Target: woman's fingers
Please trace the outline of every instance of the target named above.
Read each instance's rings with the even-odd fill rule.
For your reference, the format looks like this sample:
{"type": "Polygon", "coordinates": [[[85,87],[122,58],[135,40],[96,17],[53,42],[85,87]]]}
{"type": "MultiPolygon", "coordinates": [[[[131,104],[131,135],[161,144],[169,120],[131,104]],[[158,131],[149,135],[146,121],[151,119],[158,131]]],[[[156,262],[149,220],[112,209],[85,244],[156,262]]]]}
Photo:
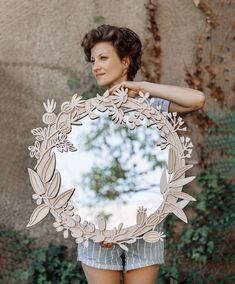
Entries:
{"type": "Polygon", "coordinates": [[[109,94],[111,95],[116,94],[118,95],[120,91],[117,89],[125,88],[123,89],[127,88],[128,90],[128,96],[133,98],[139,95],[140,87],[137,83],[137,82],[128,81],[124,81],[118,84],[109,89],[109,94]]]}
{"type": "Polygon", "coordinates": [[[100,245],[103,247],[111,248],[113,245],[113,243],[106,242],[102,241],[104,242],[100,242],[100,245]]]}
{"type": "Polygon", "coordinates": [[[130,97],[134,97],[132,98],[136,97],[137,94],[138,96],[138,92],[132,90],[128,90],[128,96],[130,97]]]}
{"type": "Polygon", "coordinates": [[[129,88],[128,89],[128,96],[132,97],[136,97],[134,96],[138,95],[138,91],[130,88],[127,87],[129,86],[125,86],[125,84],[118,84],[120,85],[116,85],[112,87],[109,91],[110,96],[111,95],[115,94],[115,89],[117,93],[119,88],[120,89],[121,87],[126,88],[124,87],[129,88]]]}

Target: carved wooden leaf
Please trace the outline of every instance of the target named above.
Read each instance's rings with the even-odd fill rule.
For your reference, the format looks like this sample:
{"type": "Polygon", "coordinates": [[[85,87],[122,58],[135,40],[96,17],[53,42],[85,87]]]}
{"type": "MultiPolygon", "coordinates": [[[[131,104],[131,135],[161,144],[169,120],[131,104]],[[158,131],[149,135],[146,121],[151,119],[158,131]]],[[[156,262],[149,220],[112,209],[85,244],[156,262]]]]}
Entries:
{"type": "Polygon", "coordinates": [[[65,230],[63,234],[64,238],[68,238],[69,237],[69,233],[67,229],[66,232],[65,230]]]}
{"type": "Polygon", "coordinates": [[[49,186],[48,184],[47,194],[49,198],[53,198],[56,197],[59,191],[61,183],[61,178],[60,174],[56,169],[54,176],[53,174],[52,181],[51,179],[49,186]]]}
{"type": "Polygon", "coordinates": [[[184,221],[186,224],[187,222],[187,217],[181,208],[176,205],[170,203],[166,203],[166,205],[167,209],[171,211],[173,213],[180,219],[184,221]]]}
{"type": "Polygon", "coordinates": [[[94,239],[93,241],[96,243],[98,243],[104,241],[105,237],[102,235],[97,235],[94,239]]]}
{"type": "Polygon", "coordinates": [[[72,112],[74,113],[71,113],[70,118],[70,123],[72,123],[78,125],[82,125],[82,122],[80,120],[80,116],[76,109],[72,112]]]}
{"type": "Polygon", "coordinates": [[[76,221],[72,218],[67,218],[65,222],[65,224],[69,227],[75,227],[76,223],[76,221]]]}
{"type": "Polygon", "coordinates": [[[171,187],[175,188],[180,187],[190,182],[194,179],[195,179],[195,176],[190,176],[192,177],[189,177],[178,180],[175,181],[170,183],[170,187],[171,187]]]}
{"type": "Polygon", "coordinates": [[[131,244],[136,242],[136,238],[132,238],[134,239],[131,239],[125,242],[128,244],[131,244]]]}
{"type": "Polygon", "coordinates": [[[89,222],[87,226],[87,228],[88,232],[93,233],[95,231],[95,227],[93,223],[89,222]]]}
{"type": "Polygon", "coordinates": [[[47,182],[51,179],[53,175],[55,170],[56,162],[55,154],[53,153],[50,157],[50,159],[46,165],[45,166],[45,171],[43,173],[43,180],[44,178],[45,182],[47,182]]]}
{"type": "Polygon", "coordinates": [[[167,180],[166,169],[164,169],[161,176],[160,183],[160,190],[162,194],[164,194],[167,188],[167,180]]]}
{"type": "Polygon", "coordinates": [[[195,201],[197,200],[188,194],[183,192],[178,192],[170,191],[170,194],[174,196],[175,197],[191,201],[195,201]]]}
{"type": "Polygon", "coordinates": [[[50,155],[46,154],[46,156],[45,154],[40,162],[39,162],[37,170],[38,173],[41,177],[44,183],[48,182],[51,179],[53,174],[55,170],[56,162],[55,154],[53,153],[50,155]]]}
{"type": "Polygon", "coordinates": [[[119,245],[123,250],[128,251],[128,247],[123,244],[119,244],[119,245]]]}
{"type": "Polygon", "coordinates": [[[102,231],[106,229],[106,222],[104,218],[99,218],[98,223],[98,228],[102,231]]]}
{"type": "Polygon", "coordinates": [[[124,229],[119,233],[118,234],[118,235],[113,238],[113,240],[118,242],[119,241],[123,240],[123,237],[126,236],[127,232],[128,234],[128,229],[124,229]]]}
{"type": "Polygon", "coordinates": [[[171,174],[173,173],[176,167],[176,155],[175,150],[171,147],[170,146],[168,157],[168,173],[171,174]]]}
{"type": "Polygon", "coordinates": [[[118,232],[120,232],[123,226],[123,222],[121,222],[118,226],[118,232]]]}
{"type": "Polygon", "coordinates": [[[31,216],[30,219],[29,224],[28,222],[27,227],[33,226],[34,225],[39,222],[46,217],[49,212],[50,208],[48,205],[44,204],[41,205],[37,207],[36,207],[31,216]]]}
{"type": "Polygon", "coordinates": [[[53,228],[54,226],[55,228],[60,226],[60,223],[58,222],[54,222],[53,224],[53,228]]]}
{"type": "Polygon", "coordinates": [[[180,207],[182,210],[189,202],[189,200],[182,200],[176,203],[177,207],[180,207]]]}
{"type": "Polygon", "coordinates": [[[88,239],[86,239],[83,244],[84,246],[84,248],[88,248],[89,244],[89,243],[88,239]]]}
{"type": "Polygon", "coordinates": [[[56,228],[56,231],[59,232],[63,230],[65,228],[62,226],[60,226],[56,228]]]}
{"type": "Polygon", "coordinates": [[[76,238],[76,243],[82,243],[84,241],[83,237],[79,237],[81,238],[76,238]]]}
{"type": "Polygon", "coordinates": [[[159,233],[155,231],[152,231],[145,233],[143,237],[144,240],[149,243],[154,243],[158,241],[159,241],[159,233]]]}
{"type": "Polygon", "coordinates": [[[157,224],[159,222],[160,218],[160,216],[158,214],[154,213],[150,215],[149,216],[147,219],[147,223],[150,224],[157,224]]]}
{"type": "Polygon", "coordinates": [[[56,209],[58,209],[65,205],[70,199],[72,196],[75,190],[75,188],[71,188],[73,189],[68,190],[56,197],[56,198],[53,203],[53,207],[56,209]]]}
{"type": "Polygon", "coordinates": [[[95,98],[92,102],[92,103],[96,108],[98,110],[102,112],[106,110],[107,108],[107,107],[99,103],[99,101],[95,98]]]}
{"type": "Polygon", "coordinates": [[[82,229],[78,227],[74,228],[70,228],[71,234],[73,237],[77,238],[82,237],[83,233],[82,229]]]}
{"type": "Polygon", "coordinates": [[[45,193],[45,189],[43,184],[39,176],[36,172],[29,168],[28,169],[28,170],[30,181],[34,191],[38,194],[41,195],[45,193]]]}
{"type": "Polygon", "coordinates": [[[182,175],[188,170],[194,166],[192,165],[186,165],[185,167],[181,168],[174,173],[172,180],[173,181],[178,179],[181,178],[182,175]]]}
{"type": "Polygon", "coordinates": [[[96,114],[92,111],[91,107],[92,108],[91,102],[90,100],[86,100],[85,105],[85,109],[91,119],[95,119],[99,117],[100,116],[96,114]]]}

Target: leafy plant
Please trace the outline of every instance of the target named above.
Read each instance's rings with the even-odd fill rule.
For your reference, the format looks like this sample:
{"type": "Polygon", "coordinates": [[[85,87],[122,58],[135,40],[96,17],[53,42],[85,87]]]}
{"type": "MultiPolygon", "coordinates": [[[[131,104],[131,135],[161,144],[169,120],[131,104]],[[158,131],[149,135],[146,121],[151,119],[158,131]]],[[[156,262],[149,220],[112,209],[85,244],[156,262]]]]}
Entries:
{"type": "Polygon", "coordinates": [[[2,228],[0,229],[0,261],[1,265],[0,276],[0,283],[18,283],[51,284],[57,283],[66,284],[78,283],[83,284],[87,283],[82,268],[79,263],[74,260],[74,253],[65,246],[58,245],[50,245],[47,247],[38,247],[35,240],[19,232],[2,228]]]}

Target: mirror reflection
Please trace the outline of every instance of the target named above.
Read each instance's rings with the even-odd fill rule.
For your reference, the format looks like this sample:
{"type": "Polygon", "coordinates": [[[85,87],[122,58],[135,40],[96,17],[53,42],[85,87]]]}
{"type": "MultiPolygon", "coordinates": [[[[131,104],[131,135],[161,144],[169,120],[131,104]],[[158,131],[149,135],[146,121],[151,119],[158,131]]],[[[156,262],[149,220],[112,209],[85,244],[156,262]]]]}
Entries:
{"type": "Polygon", "coordinates": [[[91,221],[97,225],[97,216],[104,216],[107,221],[107,229],[112,229],[123,221],[125,227],[131,226],[136,224],[136,217],[138,206],[144,206],[149,214],[153,212],[159,207],[163,200],[159,186],[161,174],[166,165],[167,157],[167,150],[163,151],[155,145],[160,136],[156,125],[149,127],[146,126],[145,122],[134,130],[129,130],[126,125],[117,125],[109,118],[107,113],[96,112],[101,117],[92,121],[88,116],[82,119],[83,126],[73,126],[71,133],[67,137],[77,150],[74,152],[60,153],[57,149],[53,149],[56,155],[56,166],[61,175],[61,192],[76,187],[76,189],[71,201],[77,212],[83,220],[91,221]]]}

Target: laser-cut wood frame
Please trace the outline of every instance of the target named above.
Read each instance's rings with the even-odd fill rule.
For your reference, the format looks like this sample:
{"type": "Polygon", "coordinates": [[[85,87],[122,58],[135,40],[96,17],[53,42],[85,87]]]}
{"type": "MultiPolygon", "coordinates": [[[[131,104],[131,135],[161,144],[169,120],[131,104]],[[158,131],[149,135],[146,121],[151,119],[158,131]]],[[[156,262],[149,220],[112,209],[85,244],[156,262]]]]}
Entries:
{"type": "Polygon", "coordinates": [[[162,241],[165,236],[163,232],[158,232],[153,229],[164,220],[169,213],[173,213],[186,223],[187,219],[183,209],[190,201],[196,201],[193,197],[182,191],[182,187],[192,181],[195,176],[185,178],[185,172],[194,165],[185,165],[185,159],[191,157],[193,145],[188,137],[179,137],[176,131],[186,131],[186,127],[181,127],[184,123],[181,117],[174,113],[161,112],[160,107],[152,107],[153,99],[149,99],[150,94],[140,92],[138,98],[128,97],[128,89],[121,88],[115,91],[114,95],[110,96],[107,90],[102,96],[98,94],[95,98],[84,100],[75,93],[70,101],[64,102],[61,106],[61,111],[57,116],[54,112],[57,103],[52,99],[43,104],[46,111],[41,119],[48,127],[32,129],[31,131],[36,140],[34,145],[28,147],[31,157],[35,157],[37,162],[33,170],[28,168],[30,181],[34,191],[32,198],[36,200],[37,207],[33,212],[27,227],[33,226],[45,218],[49,212],[56,218],[53,225],[58,232],[63,230],[64,238],[70,235],[75,238],[77,243],[83,243],[86,248],[89,244],[88,239],[98,242],[111,242],[117,244],[124,250],[129,250],[123,243],[132,243],[141,238],[148,242],[162,241]],[[52,148],[56,147],[61,152],[76,151],[75,147],[67,138],[67,134],[72,131],[72,125],[82,125],[82,119],[88,115],[92,119],[96,119],[100,116],[93,111],[96,109],[101,112],[107,111],[112,120],[116,123],[125,123],[131,131],[139,126],[143,120],[147,119],[147,126],[156,126],[160,134],[160,140],[156,143],[163,151],[169,144],[168,164],[167,169],[164,169],[160,180],[160,190],[163,196],[163,202],[154,213],[147,215],[147,209],[142,206],[137,209],[136,224],[125,229],[122,222],[112,230],[106,230],[106,221],[101,217],[98,222],[98,228],[91,222],[84,220],[75,212],[70,200],[74,192],[74,187],[60,194],[61,177],[59,172],[56,168],[56,158],[52,148]],[[131,116],[127,119],[124,114],[131,112],[131,116]]]}

